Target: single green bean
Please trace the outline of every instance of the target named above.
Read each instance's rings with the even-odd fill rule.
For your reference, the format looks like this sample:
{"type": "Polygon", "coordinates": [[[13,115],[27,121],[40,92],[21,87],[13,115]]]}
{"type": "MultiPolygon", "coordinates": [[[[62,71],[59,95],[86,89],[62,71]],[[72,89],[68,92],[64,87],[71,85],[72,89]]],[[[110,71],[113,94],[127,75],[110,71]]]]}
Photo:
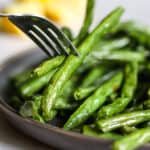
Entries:
{"type": "Polygon", "coordinates": [[[94,83],[97,78],[101,78],[104,74],[105,72],[106,74],[107,66],[100,66],[98,67],[93,68],[95,69],[92,68],[87,75],[86,75],[81,84],[79,87],[80,88],[90,86],[94,83]]]}
{"type": "Polygon", "coordinates": [[[104,132],[106,132],[111,131],[116,129],[127,125],[129,126],[136,125],[145,121],[149,121],[150,119],[150,110],[139,110],[141,111],[137,111],[121,114],[105,119],[103,119],[96,121],[97,127],[99,129],[103,131],[104,132]]]}
{"type": "Polygon", "coordinates": [[[71,103],[66,100],[62,97],[58,97],[60,98],[57,98],[56,103],[54,105],[54,109],[59,110],[73,110],[79,105],[77,103],[73,102],[71,103]]]}
{"type": "Polygon", "coordinates": [[[138,129],[134,126],[129,126],[125,125],[127,126],[123,126],[121,129],[122,132],[126,134],[126,133],[130,133],[135,131],[136,130],[138,129]]]}
{"type": "Polygon", "coordinates": [[[46,85],[47,85],[53,75],[56,71],[57,70],[52,70],[54,71],[49,72],[46,74],[42,76],[38,77],[34,77],[30,78],[26,81],[20,85],[18,86],[18,90],[21,95],[23,98],[32,96],[32,95],[41,89],[46,85]]]}
{"type": "Polygon", "coordinates": [[[58,56],[56,57],[55,57],[51,59],[45,61],[36,68],[34,69],[31,75],[31,76],[35,77],[34,76],[36,77],[37,75],[38,77],[44,75],[49,72],[53,70],[54,69],[55,69],[61,65],[65,58],[64,56],[58,56]]]}
{"type": "Polygon", "coordinates": [[[69,80],[67,80],[69,81],[65,83],[64,88],[63,87],[61,94],[60,92],[60,96],[62,96],[66,99],[68,99],[72,98],[72,94],[75,89],[76,89],[77,83],[78,78],[75,76],[73,77],[69,80]]]}
{"type": "Polygon", "coordinates": [[[95,0],[87,0],[87,3],[85,16],[83,24],[81,29],[80,30],[79,34],[75,40],[74,43],[76,46],[80,46],[79,45],[84,39],[87,35],[90,27],[92,23],[93,19],[94,8],[95,0]]]}
{"type": "Polygon", "coordinates": [[[100,42],[95,45],[93,49],[95,50],[93,51],[99,51],[100,50],[105,52],[105,53],[109,51],[123,48],[127,46],[128,44],[129,46],[130,40],[128,37],[120,37],[122,38],[110,39],[104,39],[100,41],[100,42]]]}
{"type": "Polygon", "coordinates": [[[123,12],[124,11],[122,7],[119,7],[109,14],[109,16],[104,19],[94,30],[92,33],[87,36],[87,37],[78,48],[80,55],[79,57],[72,55],[68,56],[68,57],[56,73],[55,73],[52,81],[46,89],[44,93],[43,103],[42,107],[43,115],[44,117],[50,120],[51,119],[50,112],[56,99],[64,85],[77,69],[82,63],[85,58],[92,50],[93,45],[98,42],[99,37],[103,37],[105,35],[110,31],[112,27],[114,27],[119,20],[123,12]]]}
{"type": "Polygon", "coordinates": [[[137,52],[125,49],[121,49],[123,50],[116,50],[108,52],[109,53],[103,52],[94,52],[92,53],[92,57],[95,57],[93,58],[100,60],[98,61],[103,60],[115,61],[126,62],[132,62],[133,60],[139,62],[144,62],[146,57],[146,53],[143,51],[138,51],[140,52],[136,51],[137,52]]]}
{"type": "Polygon", "coordinates": [[[83,88],[79,88],[74,92],[74,96],[75,100],[78,100],[76,101],[81,100],[82,100],[88,96],[94,91],[95,91],[96,87],[97,86],[90,86],[88,87],[83,88]]]}
{"type": "Polygon", "coordinates": [[[71,29],[70,29],[67,27],[62,27],[61,29],[66,36],[72,41],[73,39],[73,35],[71,29]]]}
{"type": "Polygon", "coordinates": [[[86,135],[98,138],[108,139],[115,140],[115,141],[120,139],[123,137],[121,135],[114,133],[110,132],[106,133],[103,133],[92,127],[85,125],[83,127],[83,132],[81,132],[85,135],[86,135]]]}
{"type": "Polygon", "coordinates": [[[126,105],[127,107],[128,102],[128,98],[124,97],[123,98],[121,97],[122,98],[117,98],[114,102],[105,106],[104,106],[101,108],[100,109],[98,112],[97,117],[97,119],[109,117],[114,115],[115,114],[119,113],[117,112],[122,112],[124,109],[126,105]]]}
{"type": "Polygon", "coordinates": [[[130,99],[132,98],[137,85],[138,75],[137,77],[138,73],[138,66],[137,62],[133,62],[128,64],[127,63],[125,70],[125,82],[122,89],[121,97],[128,97],[130,99]]]}
{"type": "Polygon", "coordinates": [[[122,81],[123,75],[124,74],[120,71],[121,72],[116,73],[111,79],[107,81],[103,84],[89,97],[85,100],[75,112],[71,115],[65,124],[64,127],[65,130],[69,130],[74,128],[77,127],[82,124],[95,112],[103,105],[106,100],[107,96],[108,96],[119,88],[122,81]]]}
{"type": "Polygon", "coordinates": [[[140,129],[124,137],[118,141],[115,142],[113,146],[113,149],[116,150],[133,150],[139,147],[140,146],[141,146],[150,141],[150,128],[142,128],[144,129],[140,129]]]}

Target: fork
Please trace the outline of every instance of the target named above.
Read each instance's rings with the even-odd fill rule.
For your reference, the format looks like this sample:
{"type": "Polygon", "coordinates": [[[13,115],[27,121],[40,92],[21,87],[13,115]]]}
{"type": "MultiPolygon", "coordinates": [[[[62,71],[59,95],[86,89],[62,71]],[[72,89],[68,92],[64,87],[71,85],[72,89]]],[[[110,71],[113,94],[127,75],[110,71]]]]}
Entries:
{"type": "Polygon", "coordinates": [[[57,26],[51,21],[43,17],[33,15],[23,14],[6,14],[0,13],[0,17],[6,17],[15,25],[31,38],[43,51],[51,57],[54,57],[60,55],[68,55],[71,53],[72,53],[78,56],[79,54],[77,50],[73,44],[71,42],[57,26]]]}

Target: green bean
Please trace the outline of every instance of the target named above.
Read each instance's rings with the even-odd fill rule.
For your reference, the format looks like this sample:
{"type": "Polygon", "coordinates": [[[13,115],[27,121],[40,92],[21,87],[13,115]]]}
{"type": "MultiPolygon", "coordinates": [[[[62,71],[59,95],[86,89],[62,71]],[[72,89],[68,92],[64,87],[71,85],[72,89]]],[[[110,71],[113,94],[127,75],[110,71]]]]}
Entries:
{"type": "Polygon", "coordinates": [[[108,67],[104,66],[98,66],[100,67],[95,67],[95,68],[90,70],[90,72],[86,75],[81,84],[79,87],[80,88],[90,86],[94,83],[97,78],[101,78],[104,74],[104,72],[105,74],[107,69],[106,68],[108,67]]]}
{"type": "Polygon", "coordinates": [[[138,22],[128,21],[129,22],[125,22],[121,24],[119,28],[121,29],[118,29],[127,33],[127,34],[133,38],[138,42],[143,45],[145,45],[149,47],[150,47],[150,28],[138,22]]]}
{"type": "Polygon", "coordinates": [[[111,131],[116,129],[127,125],[130,126],[135,125],[141,123],[145,121],[149,121],[150,119],[150,110],[139,110],[141,111],[137,111],[121,114],[105,119],[103,119],[96,121],[97,127],[99,129],[103,131],[104,132],[106,132],[111,131]]]}
{"type": "Polygon", "coordinates": [[[95,50],[93,51],[99,51],[100,50],[106,52],[114,50],[123,48],[127,46],[128,44],[129,46],[130,40],[128,37],[120,37],[122,38],[110,39],[104,39],[100,41],[100,42],[95,45],[93,49],[95,50]]]}
{"type": "Polygon", "coordinates": [[[82,27],[80,30],[79,34],[75,40],[74,43],[76,46],[80,46],[79,45],[84,39],[86,35],[87,37],[88,32],[93,20],[93,16],[94,8],[95,0],[87,0],[86,12],[85,15],[86,13],[82,27]]]}
{"type": "MultiPolygon", "coordinates": [[[[94,82],[93,85],[89,86],[88,85],[88,84],[93,84],[90,82],[94,79],[94,78],[88,82],[88,81],[87,79],[87,84],[85,83],[86,84],[81,84],[78,89],[74,91],[74,96],[75,100],[82,100],[89,96],[92,92],[96,90],[100,85],[111,78],[116,72],[117,71],[111,71],[102,76],[99,76],[99,79],[98,77],[95,83],[94,82]]],[[[88,77],[85,77],[85,82],[87,78],[88,77]]],[[[106,70],[109,68],[105,69],[106,70]]]]}
{"type": "Polygon", "coordinates": [[[66,36],[72,41],[73,39],[73,35],[71,29],[70,29],[67,27],[62,27],[61,29],[66,36]]]}
{"type": "Polygon", "coordinates": [[[98,138],[108,139],[115,140],[115,141],[120,139],[123,137],[121,135],[114,133],[109,132],[107,133],[103,133],[94,128],[90,127],[91,126],[84,125],[83,128],[83,134],[86,135],[98,138]]]}
{"type": "Polygon", "coordinates": [[[125,83],[123,87],[121,96],[123,97],[127,97],[131,99],[132,98],[137,85],[137,80],[138,68],[138,64],[135,62],[131,62],[133,63],[128,64],[125,69],[125,76],[126,80],[125,78],[125,83]]]}
{"type": "Polygon", "coordinates": [[[65,124],[64,127],[65,130],[69,130],[74,128],[80,125],[85,122],[88,118],[102,106],[106,100],[107,96],[108,96],[119,88],[123,77],[123,75],[121,71],[116,74],[109,80],[107,81],[103,84],[89,97],[83,102],[77,110],[73,113],[65,124]]]}
{"type": "Polygon", "coordinates": [[[119,113],[117,112],[122,112],[124,109],[126,105],[127,107],[128,101],[129,99],[125,97],[121,98],[117,98],[112,104],[107,104],[109,105],[104,106],[101,108],[100,109],[97,115],[97,117],[98,119],[103,118],[109,117],[114,115],[115,114],[119,113]]]}
{"type": "Polygon", "coordinates": [[[124,37],[123,38],[111,39],[100,39],[100,42],[96,43],[93,48],[94,51],[89,54],[84,61],[84,64],[88,64],[88,66],[92,64],[94,64],[98,62],[99,64],[99,59],[96,59],[93,55],[93,54],[98,53],[98,56],[106,56],[110,54],[110,52],[115,51],[113,50],[118,50],[125,47],[129,44],[130,40],[128,38],[124,37]]]}
{"type": "Polygon", "coordinates": [[[41,116],[40,117],[39,111],[40,105],[40,101],[26,101],[21,107],[19,112],[22,117],[32,117],[34,119],[44,123],[45,122],[41,116]]]}
{"type": "Polygon", "coordinates": [[[65,58],[64,56],[59,56],[55,57],[51,59],[45,61],[36,68],[34,69],[31,75],[34,77],[34,76],[37,77],[35,76],[40,76],[44,75],[49,72],[53,70],[54,69],[55,69],[61,65],[65,58]]]}
{"type": "Polygon", "coordinates": [[[62,96],[66,99],[70,99],[70,96],[72,99],[72,94],[75,89],[77,85],[77,80],[79,79],[75,76],[76,77],[73,77],[65,83],[64,88],[63,88],[61,93],[59,94],[62,96]]]}
{"type": "Polygon", "coordinates": [[[80,55],[79,57],[72,55],[68,56],[68,57],[56,73],[55,73],[52,81],[46,89],[44,95],[42,108],[44,117],[50,120],[51,119],[50,112],[55,102],[56,98],[59,94],[64,85],[77,69],[81,64],[85,58],[92,50],[93,45],[98,42],[98,37],[102,37],[108,33],[109,33],[110,29],[116,25],[116,22],[118,22],[124,10],[122,10],[124,9],[120,7],[116,9],[97,26],[92,33],[87,36],[87,37],[81,44],[78,48],[80,55]]]}
{"type": "Polygon", "coordinates": [[[150,128],[142,128],[144,129],[140,129],[124,137],[118,141],[115,142],[113,146],[113,149],[116,150],[133,150],[139,147],[140,146],[141,146],[150,141],[150,128]]]}
{"type": "Polygon", "coordinates": [[[101,108],[99,112],[98,113],[98,118],[104,117],[108,117],[123,111],[131,101],[135,91],[137,85],[138,69],[138,65],[135,61],[135,63],[131,63],[126,66],[125,71],[125,79],[121,94],[121,97],[117,98],[114,102],[101,108]]]}
{"type": "Polygon", "coordinates": [[[142,51],[138,52],[138,51],[135,52],[130,50],[124,49],[120,50],[116,50],[108,52],[109,53],[103,52],[93,52],[92,55],[95,59],[102,60],[107,60],[126,62],[132,62],[133,60],[139,62],[144,62],[146,57],[146,53],[142,51]]]}
{"type": "Polygon", "coordinates": [[[75,100],[78,100],[76,101],[81,100],[82,100],[91,94],[96,88],[96,86],[90,86],[88,87],[83,88],[79,88],[74,92],[74,96],[75,100]]]}
{"type": "Polygon", "coordinates": [[[121,131],[124,133],[130,133],[135,131],[136,130],[138,129],[134,126],[126,126],[128,125],[124,126],[121,128],[121,131]]]}
{"type": "Polygon", "coordinates": [[[23,98],[32,96],[32,95],[41,89],[46,85],[47,85],[53,75],[56,71],[57,70],[51,70],[53,71],[49,72],[46,74],[40,77],[34,77],[30,78],[19,86],[18,89],[19,92],[23,98]]]}
{"type": "MultiPolygon", "coordinates": [[[[31,79],[30,79],[21,86],[23,95],[25,97],[30,97],[38,90],[44,86],[45,83],[46,85],[49,81],[49,77],[51,76],[51,73],[47,73],[49,74],[39,77],[33,77],[32,81],[31,79]],[[25,94],[25,92],[27,88],[27,92],[25,94]]],[[[34,113],[35,111],[33,108],[35,104],[37,109],[37,105],[35,101],[41,101],[42,97],[43,96],[33,96],[32,99],[34,100],[26,102],[25,103],[21,108],[21,110],[20,112],[22,116],[31,117],[29,116],[28,115],[28,111],[30,111],[30,116],[32,111],[32,109],[34,113]]],[[[76,103],[70,104],[63,98],[61,97],[62,98],[57,98],[56,103],[54,105],[54,109],[65,109],[70,110],[74,109],[77,105],[76,103]]],[[[65,85],[65,88],[63,94],[65,97],[66,99],[73,90],[72,86],[74,86],[74,81],[73,83],[71,79],[68,83],[67,81],[67,85],[65,85]]],[[[13,106],[16,105],[16,102],[12,101],[11,104],[13,103],[13,106]]],[[[55,116],[55,111],[52,111],[52,116],[55,116]]],[[[39,117],[40,121],[42,120],[39,117]]],[[[40,105],[39,107],[41,107],[40,105]]],[[[37,115],[36,116],[37,118],[37,115]]]]}
{"type": "Polygon", "coordinates": [[[60,98],[57,98],[56,103],[54,105],[54,109],[59,110],[74,110],[78,105],[78,104],[73,102],[71,103],[70,103],[62,97],[58,97],[60,98]]]}
{"type": "MultiPolygon", "coordinates": [[[[26,100],[22,106],[21,105],[20,110],[19,112],[21,116],[27,118],[32,117],[34,119],[43,123],[48,120],[44,120],[42,116],[40,114],[41,108],[41,104],[42,96],[40,95],[35,95],[37,96],[33,96],[30,100],[26,100]]],[[[56,116],[57,112],[56,110],[52,110],[51,113],[51,114],[53,117],[54,118],[56,116]]],[[[57,102],[58,104],[55,105],[58,107],[61,105],[61,109],[64,105],[64,103],[62,106],[63,101],[61,104],[59,101],[58,99],[57,102]]],[[[69,110],[69,106],[67,106],[68,108],[69,110]]],[[[72,105],[70,108],[72,107],[73,109],[72,105]]]]}

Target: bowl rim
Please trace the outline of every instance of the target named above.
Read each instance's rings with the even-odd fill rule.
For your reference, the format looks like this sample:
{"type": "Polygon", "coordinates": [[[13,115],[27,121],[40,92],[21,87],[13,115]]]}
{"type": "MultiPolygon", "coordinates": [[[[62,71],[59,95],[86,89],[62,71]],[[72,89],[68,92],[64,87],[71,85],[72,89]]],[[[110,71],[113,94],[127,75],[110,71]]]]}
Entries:
{"type": "Polygon", "coordinates": [[[83,134],[71,131],[67,131],[62,128],[60,128],[50,124],[44,123],[39,122],[30,118],[24,118],[21,116],[10,107],[1,97],[0,99],[0,111],[1,111],[8,114],[8,115],[12,115],[13,117],[18,119],[21,120],[21,121],[31,125],[36,126],[40,128],[43,128],[47,130],[52,131],[52,130],[57,133],[60,134],[61,134],[75,138],[85,139],[97,141],[106,142],[110,142],[113,140],[107,139],[98,138],[86,135],[83,135],[83,134]]]}

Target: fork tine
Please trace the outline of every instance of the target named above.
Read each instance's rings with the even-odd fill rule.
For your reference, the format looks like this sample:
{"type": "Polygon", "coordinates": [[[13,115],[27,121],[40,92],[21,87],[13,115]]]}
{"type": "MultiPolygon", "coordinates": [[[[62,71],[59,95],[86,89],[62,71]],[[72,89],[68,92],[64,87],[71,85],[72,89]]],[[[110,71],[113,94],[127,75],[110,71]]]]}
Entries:
{"type": "MultiPolygon", "coordinates": [[[[43,38],[45,43],[54,50],[54,52],[58,54],[56,55],[62,54],[63,51],[63,54],[69,55],[70,52],[72,52],[76,55],[79,55],[78,51],[76,49],[69,39],[65,36],[61,30],[50,21],[45,18],[31,15],[22,15],[17,16],[13,15],[12,16],[8,16],[8,19],[18,27],[26,33],[34,26],[32,25],[37,25],[40,30],[36,28],[36,30],[34,27],[34,33],[35,31],[37,35],[35,36],[41,35],[42,38],[41,39],[43,38]],[[68,53],[67,48],[69,48],[71,51],[69,51],[68,53]],[[51,38],[50,36],[51,34],[51,38]],[[59,52],[60,50],[60,54],[59,52]],[[49,32],[51,33],[48,33],[49,32]]],[[[47,48],[44,50],[48,50],[47,48]]],[[[33,39],[33,34],[32,37],[33,39]]],[[[55,55],[57,54],[53,54],[55,55]]]]}
{"type": "MultiPolygon", "coordinates": [[[[20,17],[21,16],[14,16],[9,16],[9,19],[16,25],[20,28],[26,33],[28,33],[28,30],[32,28],[32,30],[34,30],[34,34],[35,34],[35,31],[36,33],[36,41],[35,40],[35,35],[32,36],[31,40],[32,38],[33,40],[33,36],[34,36],[34,42],[36,42],[38,44],[39,44],[39,42],[41,43],[41,39],[43,42],[42,41],[42,45],[46,46],[44,49],[45,51],[46,52],[47,54],[50,53],[51,56],[56,56],[56,54],[52,54],[52,52],[48,52],[47,52],[46,51],[50,51],[50,48],[49,50],[48,45],[54,52],[56,52],[58,56],[59,55],[64,54],[69,55],[69,54],[65,49],[64,47],[63,49],[63,45],[61,46],[59,46],[59,49],[61,50],[57,50],[58,47],[56,46],[54,46],[54,43],[56,43],[56,41],[52,42],[52,41],[49,37],[45,32],[47,28],[43,28],[43,24],[44,26],[43,22],[42,25],[39,21],[39,17],[36,21],[35,23],[35,19],[33,23],[33,20],[32,22],[29,16],[27,16],[27,20],[28,18],[30,22],[29,21],[29,25],[27,24],[28,22],[26,22],[26,27],[28,28],[24,28],[24,26],[21,26],[23,25],[19,23],[22,22],[23,22],[23,18],[21,18],[20,17]],[[46,43],[46,45],[45,44],[43,44],[44,41],[46,43]],[[20,20],[18,20],[18,19],[18,17],[19,17],[19,19],[22,19],[20,20]],[[38,35],[39,37],[38,39],[37,37],[38,35]],[[39,28],[42,27],[42,29],[39,28]],[[63,51],[62,53],[60,52],[63,51]],[[40,41],[39,40],[40,37],[40,41]]],[[[43,48],[43,46],[42,46],[41,48],[43,48]]],[[[41,46],[41,44],[40,45],[38,46],[41,46]]],[[[31,17],[33,17],[32,15],[31,17]]]]}
{"type": "Polygon", "coordinates": [[[34,31],[30,30],[29,29],[28,35],[38,46],[42,48],[42,50],[45,50],[43,51],[51,57],[53,57],[53,53],[50,51],[48,46],[46,45],[45,44],[34,31]]]}
{"type": "Polygon", "coordinates": [[[45,31],[50,38],[54,40],[54,41],[58,46],[65,54],[69,55],[69,53],[70,52],[66,51],[66,47],[62,44],[60,40],[59,41],[57,35],[53,35],[55,34],[50,30],[52,29],[48,29],[45,31]]]}
{"type": "Polygon", "coordinates": [[[60,53],[58,49],[57,51],[57,47],[55,43],[54,45],[54,41],[53,43],[52,41],[45,32],[36,25],[34,25],[33,24],[32,29],[39,37],[42,41],[46,43],[46,45],[48,45],[54,52],[54,57],[55,55],[59,55],[62,53],[60,53]],[[56,53],[58,54],[55,54],[56,53]]]}
{"type": "Polygon", "coordinates": [[[38,37],[38,34],[31,30],[34,22],[33,22],[31,18],[32,16],[27,15],[21,16],[11,15],[7,17],[9,18],[8,19],[14,24],[18,27],[32,39],[41,49],[42,47],[42,51],[43,49],[45,53],[52,57],[54,56],[53,51],[51,51],[49,47],[40,37],[39,35],[38,37]]]}
{"type": "Polygon", "coordinates": [[[56,26],[52,23],[49,21],[49,26],[50,24],[51,30],[52,28],[54,32],[55,30],[55,33],[57,36],[62,38],[62,39],[69,47],[70,48],[73,50],[74,54],[78,55],[79,57],[79,54],[75,47],[70,41],[63,33],[59,28],[56,27],[58,26],[56,26]]]}

